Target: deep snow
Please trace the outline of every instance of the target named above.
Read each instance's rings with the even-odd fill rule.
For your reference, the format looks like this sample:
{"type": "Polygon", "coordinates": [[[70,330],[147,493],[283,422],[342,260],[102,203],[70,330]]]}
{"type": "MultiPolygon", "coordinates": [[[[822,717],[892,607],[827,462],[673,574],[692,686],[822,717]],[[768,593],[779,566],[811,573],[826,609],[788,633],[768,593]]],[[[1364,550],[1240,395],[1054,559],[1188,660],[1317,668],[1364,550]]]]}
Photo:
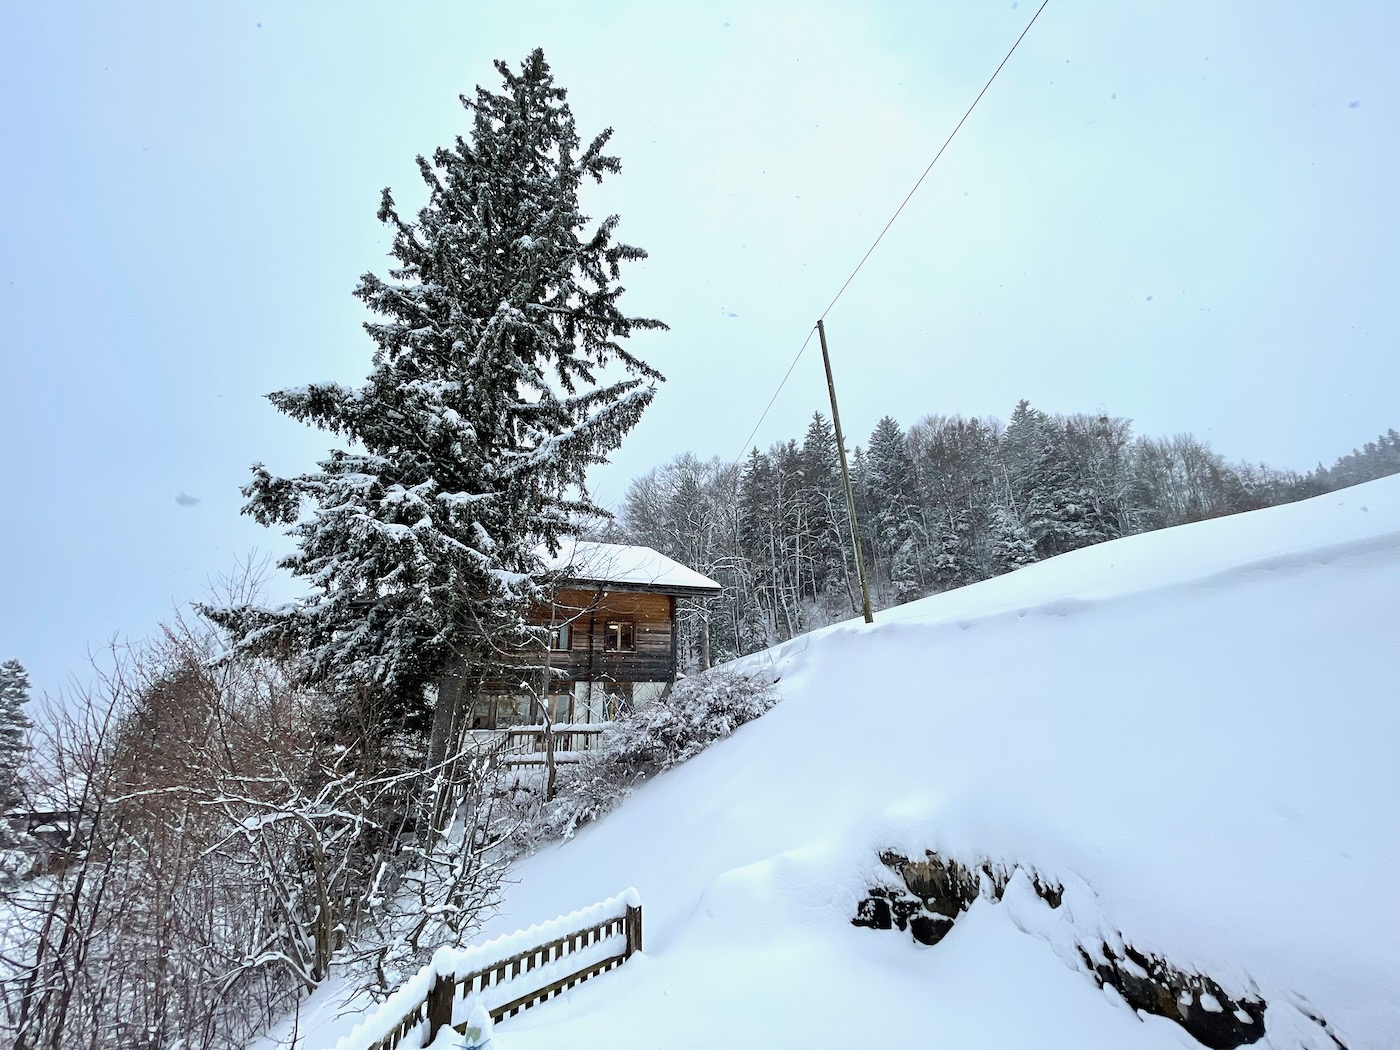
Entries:
{"type": "MultiPolygon", "coordinates": [[[[1170,1021],[1139,1017],[1080,968],[1074,944],[1116,937],[1269,1002],[1265,1048],[1332,1046],[1305,1012],[1321,1015],[1350,1050],[1400,1046],[1400,686],[1400,476],[1296,504],[1102,544],[989,581],[809,635],[743,662],[775,667],[784,699],[772,712],[635,793],[615,814],[519,864],[485,939],[638,887],[645,906],[645,955],[495,1029],[499,1050],[570,1047],[751,1047],[886,1046],[1140,1048],[1197,1045],[1170,1021]],[[1031,867],[1066,885],[1065,906],[1053,911],[1018,881],[1001,902],[979,900],[942,943],[926,949],[899,932],[852,928],[856,902],[882,877],[877,852],[889,848],[1031,867]]],[[[352,1023],[312,1015],[308,1046],[330,1046],[352,1023]]]]}

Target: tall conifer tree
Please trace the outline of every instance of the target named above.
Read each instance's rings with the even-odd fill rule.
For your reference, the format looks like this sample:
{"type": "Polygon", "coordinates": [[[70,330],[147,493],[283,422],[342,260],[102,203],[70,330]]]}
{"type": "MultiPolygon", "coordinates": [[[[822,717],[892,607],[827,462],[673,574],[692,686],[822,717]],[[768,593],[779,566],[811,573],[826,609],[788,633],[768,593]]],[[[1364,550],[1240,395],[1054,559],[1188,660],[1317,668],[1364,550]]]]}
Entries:
{"type": "Polygon", "coordinates": [[[385,278],[366,272],[354,293],[379,318],[364,326],[376,345],[371,373],[361,388],[319,383],[268,395],[278,410],[345,441],[310,473],[282,479],[255,464],[244,511],[265,525],[286,525],[298,548],[280,564],[310,585],[312,594],[291,606],[205,610],[247,650],[287,649],[307,656],[307,682],[344,692],[354,686],[389,701],[384,717],[423,711],[424,686],[459,661],[470,675],[485,675],[500,648],[521,641],[521,609],[541,568],[537,546],[556,547],[573,514],[597,511],[585,487],[585,471],[615,449],[652,399],[660,373],[622,346],[636,330],[665,328],[658,320],[626,316],[619,307],[621,263],[646,258],[642,249],[615,241],[616,214],[595,224],[579,209],[579,185],[620,170],[618,158],[605,154],[611,128],[582,146],[572,113],[539,49],[516,70],[497,61],[503,88],[461,98],[473,121],[469,134],[417,161],[428,199],[415,219],[405,217],[387,188],[377,215],[392,231],[394,265],[385,278]]]}
{"type": "Polygon", "coordinates": [[[0,664],[0,880],[8,878],[16,868],[15,859],[5,853],[20,845],[20,839],[11,829],[5,815],[23,805],[23,771],[29,747],[27,735],[32,724],[22,708],[30,700],[30,685],[27,671],[19,661],[11,659],[0,664]]]}
{"type": "Polygon", "coordinates": [[[807,428],[801,448],[802,478],[801,498],[811,533],[811,545],[815,599],[831,584],[845,587],[853,612],[855,604],[846,567],[849,526],[837,447],[832,423],[818,412],[814,414],[807,428]]]}
{"type": "Polygon", "coordinates": [[[924,555],[927,539],[918,516],[916,471],[904,432],[893,417],[885,416],[880,419],[871,435],[866,455],[870,495],[873,506],[871,561],[877,568],[883,560],[889,574],[890,582],[901,602],[917,594],[924,582],[924,555]]]}

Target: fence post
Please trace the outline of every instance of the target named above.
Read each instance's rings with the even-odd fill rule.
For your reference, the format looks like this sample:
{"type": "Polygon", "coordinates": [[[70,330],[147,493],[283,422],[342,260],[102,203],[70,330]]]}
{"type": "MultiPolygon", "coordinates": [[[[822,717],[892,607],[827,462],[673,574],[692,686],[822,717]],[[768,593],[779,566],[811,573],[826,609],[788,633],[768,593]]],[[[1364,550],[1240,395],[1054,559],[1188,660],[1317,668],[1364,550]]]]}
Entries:
{"type": "Polygon", "coordinates": [[[642,951],[642,913],[640,907],[628,906],[626,910],[625,927],[626,942],[625,957],[630,958],[634,953],[642,951]]]}
{"type": "Polygon", "coordinates": [[[424,1046],[430,1046],[443,1026],[451,1026],[456,983],[454,975],[437,974],[428,995],[427,1006],[428,1033],[424,1046]]]}

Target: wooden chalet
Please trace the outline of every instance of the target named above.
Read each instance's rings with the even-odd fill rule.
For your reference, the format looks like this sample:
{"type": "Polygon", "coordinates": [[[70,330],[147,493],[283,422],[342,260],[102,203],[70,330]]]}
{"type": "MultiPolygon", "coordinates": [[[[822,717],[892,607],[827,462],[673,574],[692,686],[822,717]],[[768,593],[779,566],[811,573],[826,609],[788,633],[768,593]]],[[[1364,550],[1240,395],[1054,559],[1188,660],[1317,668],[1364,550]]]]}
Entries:
{"type": "MultiPolygon", "coordinates": [[[[567,543],[548,567],[557,574],[551,605],[533,611],[532,620],[551,629],[548,658],[551,672],[548,699],[550,720],[557,724],[589,724],[609,721],[623,711],[640,707],[665,694],[678,675],[676,616],[678,600],[715,598],[721,591],[720,584],[648,547],[581,541],[567,543]]],[[[484,684],[470,715],[472,729],[499,729],[543,721],[530,683],[493,682],[484,684]]],[[[543,652],[522,654],[522,662],[540,666],[543,652]]],[[[460,681],[451,677],[440,682],[439,691],[460,688],[460,681]]]]}

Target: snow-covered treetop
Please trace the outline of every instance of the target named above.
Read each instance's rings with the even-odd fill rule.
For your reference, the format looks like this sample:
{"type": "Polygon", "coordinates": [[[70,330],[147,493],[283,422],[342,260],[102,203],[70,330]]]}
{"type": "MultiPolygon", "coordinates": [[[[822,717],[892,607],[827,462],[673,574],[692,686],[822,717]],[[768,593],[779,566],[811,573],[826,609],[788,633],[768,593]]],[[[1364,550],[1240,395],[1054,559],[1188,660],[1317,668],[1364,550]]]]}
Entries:
{"type": "Polygon", "coordinates": [[[309,472],[284,479],[255,464],[243,511],[265,525],[286,527],[297,548],[278,564],[309,583],[312,593],[294,608],[204,609],[243,651],[304,656],[305,683],[345,694],[370,685],[404,711],[418,711],[424,688],[447,666],[465,663],[484,676],[499,654],[519,647],[523,607],[541,568],[535,545],[558,548],[572,518],[597,512],[586,485],[588,468],[605,461],[641,417],[663,376],[625,346],[631,334],[666,328],[659,320],[622,312],[621,268],[647,253],[617,239],[617,215],[594,221],[581,210],[579,187],[620,170],[620,160],[606,153],[610,129],[586,141],[538,48],[517,69],[498,61],[502,85],[461,99],[472,120],[469,132],[417,162],[428,198],[414,216],[385,188],[377,217],[394,232],[388,274],[365,273],[354,293],[376,317],[364,327],[375,345],[365,385],[310,384],[268,395],[284,414],[345,440],[309,472]]]}

